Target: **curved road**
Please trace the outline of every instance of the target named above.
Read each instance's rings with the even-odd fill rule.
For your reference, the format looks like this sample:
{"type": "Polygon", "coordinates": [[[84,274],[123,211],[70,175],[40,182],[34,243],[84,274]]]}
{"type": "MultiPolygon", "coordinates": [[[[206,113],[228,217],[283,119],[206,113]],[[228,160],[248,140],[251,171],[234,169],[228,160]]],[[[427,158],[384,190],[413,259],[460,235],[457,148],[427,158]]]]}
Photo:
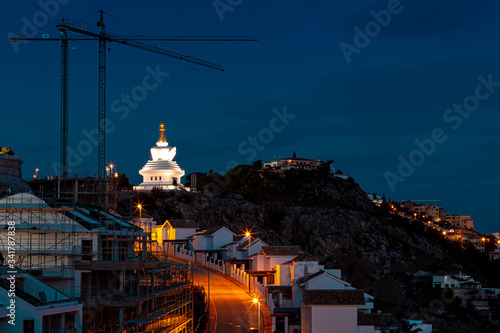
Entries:
{"type": "MultiPolygon", "coordinates": [[[[210,326],[211,330],[215,326],[215,333],[248,333],[250,327],[257,327],[257,306],[252,302],[252,298],[243,290],[234,283],[224,277],[224,276],[196,265],[193,265],[193,285],[203,285],[208,293],[208,278],[210,278],[210,297],[213,303],[211,305],[215,305],[215,311],[211,311],[210,326]]],[[[175,262],[186,263],[184,261],[170,257],[168,258],[175,262]]]]}

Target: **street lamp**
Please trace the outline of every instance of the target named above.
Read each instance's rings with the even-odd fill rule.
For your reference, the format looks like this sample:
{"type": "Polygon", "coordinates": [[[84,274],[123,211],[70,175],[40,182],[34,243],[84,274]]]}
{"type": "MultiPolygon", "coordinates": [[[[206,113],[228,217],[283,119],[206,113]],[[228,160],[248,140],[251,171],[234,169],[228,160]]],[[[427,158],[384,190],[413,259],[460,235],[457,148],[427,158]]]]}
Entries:
{"type": "Polygon", "coordinates": [[[254,298],[253,301],[255,303],[257,303],[258,307],[257,313],[258,319],[258,324],[257,329],[259,333],[260,331],[260,303],[258,298],[254,298]]]}
{"type": "Polygon", "coordinates": [[[247,231],[245,234],[248,239],[248,264],[249,262],[248,269],[248,278],[249,294],[251,291],[250,274],[250,266],[251,244],[251,236],[250,232],[247,231]]]}
{"type": "Polygon", "coordinates": [[[139,202],[139,204],[137,204],[137,208],[139,209],[140,217],[139,221],[141,224],[142,218],[142,206],[139,202]]]}
{"type": "Polygon", "coordinates": [[[36,168],[35,170],[35,174],[34,178],[37,179],[37,174],[39,170],[39,168],[36,168]]]}

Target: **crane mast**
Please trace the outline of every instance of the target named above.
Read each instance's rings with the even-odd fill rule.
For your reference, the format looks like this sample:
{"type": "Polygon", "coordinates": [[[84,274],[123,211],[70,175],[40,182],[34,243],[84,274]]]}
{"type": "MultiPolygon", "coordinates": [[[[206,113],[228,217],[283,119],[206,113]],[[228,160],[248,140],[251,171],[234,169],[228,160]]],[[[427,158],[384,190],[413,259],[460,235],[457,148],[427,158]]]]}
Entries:
{"type": "Polygon", "coordinates": [[[176,59],[220,71],[225,71],[223,66],[207,61],[138,41],[142,40],[147,41],[257,41],[251,36],[173,36],[169,35],[159,36],[137,35],[125,35],[121,36],[112,34],[105,30],[104,13],[101,9],[97,25],[99,29],[85,28],[71,23],[67,20],[63,19],[56,23],[56,27],[60,32],[60,37],[56,38],[44,37],[30,37],[12,36],[8,39],[12,42],[18,42],[22,40],[55,41],[61,41],[61,102],[60,161],[60,173],[63,178],[68,174],[68,90],[68,66],[69,60],[68,41],[98,40],[99,44],[98,89],[98,168],[97,172],[98,188],[98,204],[105,208],[106,175],[105,170],[105,151],[106,87],[106,42],[114,42],[170,57],[176,59]],[[68,36],[69,30],[85,36],[74,35],[68,36]]]}

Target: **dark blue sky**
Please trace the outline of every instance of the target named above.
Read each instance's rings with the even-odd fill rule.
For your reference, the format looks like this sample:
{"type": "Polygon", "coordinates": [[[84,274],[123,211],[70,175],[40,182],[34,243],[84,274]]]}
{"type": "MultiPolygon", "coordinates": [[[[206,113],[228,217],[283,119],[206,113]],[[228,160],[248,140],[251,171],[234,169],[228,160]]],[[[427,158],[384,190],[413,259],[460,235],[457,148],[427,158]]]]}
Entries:
{"type": "MultiPolygon", "coordinates": [[[[101,9],[119,20],[107,17],[107,31],[117,34],[254,35],[259,42],[158,42],[161,47],[224,65],[224,73],[114,43],[108,44],[107,91],[108,118],[111,129],[107,138],[106,160],[117,162],[119,171],[127,174],[134,184],[141,181],[138,171],[149,159],[149,148],[157,141],[159,121],[165,121],[167,141],[178,150],[176,160],[187,172],[212,170],[223,173],[231,163],[250,163],[255,150],[255,159],[269,160],[296,152],[301,157],[335,159],[335,167],[351,174],[364,190],[385,195],[394,200],[414,199],[418,200],[439,199],[438,205],[453,213],[472,215],[478,231],[499,232],[496,210],[500,180],[498,173],[500,140],[499,135],[500,83],[500,4],[496,1],[352,1],[279,1],[219,0],[219,14],[213,2],[133,1],[28,0],[5,4],[0,25],[5,37],[1,47],[2,124],[0,134],[0,146],[10,146],[24,161],[24,178],[29,179],[37,166],[41,176],[53,174],[52,163],[59,161],[60,42],[33,42],[13,46],[6,38],[9,33],[31,33],[57,35],[53,22],[61,18],[77,21],[101,9]],[[120,96],[143,91],[143,80],[150,71],[165,73],[148,93],[130,108],[120,96]],[[414,141],[427,142],[435,129],[441,129],[446,139],[424,154],[414,141]],[[291,115],[285,126],[272,119],[285,110],[291,115]],[[414,170],[398,170],[402,158],[415,164],[414,170]],[[464,102],[473,112],[446,111],[464,102]],[[494,82],[485,87],[479,76],[494,82]],[[352,52],[346,59],[341,47],[352,52]],[[249,136],[257,138],[255,149],[249,136]]],[[[92,133],[97,128],[97,42],[70,43],[70,165],[74,174],[96,174],[97,149],[84,133],[92,133]]],[[[93,15],[77,22],[94,28],[98,17],[93,15]]]]}

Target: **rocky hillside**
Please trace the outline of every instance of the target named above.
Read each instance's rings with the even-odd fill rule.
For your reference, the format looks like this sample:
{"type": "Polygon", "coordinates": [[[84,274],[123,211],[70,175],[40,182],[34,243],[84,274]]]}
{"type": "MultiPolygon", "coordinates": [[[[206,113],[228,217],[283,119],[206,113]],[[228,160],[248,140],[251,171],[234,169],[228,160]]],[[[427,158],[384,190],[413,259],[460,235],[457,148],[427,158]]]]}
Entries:
{"type": "Polygon", "coordinates": [[[357,287],[375,296],[375,309],[394,314],[397,319],[408,318],[420,319],[433,324],[435,332],[500,332],[499,320],[500,316],[498,301],[491,301],[492,311],[487,314],[481,314],[470,308],[460,307],[460,300],[452,297],[450,293],[433,290],[428,282],[415,281],[414,275],[417,271],[460,270],[466,272],[487,286],[500,287],[500,264],[488,262],[487,257],[473,250],[462,250],[445,241],[432,230],[426,230],[420,222],[413,223],[389,213],[387,209],[375,207],[368,199],[363,190],[351,179],[345,180],[328,176],[328,169],[316,171],[292,170],[282,173],[259,171],[260,164],[255,162],[253,166],[239,166],[224,175],[212,173],[198,175],[198,186],[200,193],[152,191],[151,195],[143,195],[139,198],[130,198],[130,193],[122,194],[120,207],[129,207],[130,199],[143,201],[146,210],[159,222],[169,218],[183,218],[196,220],[202,228],[223,225],[240,234],[247,227],[257,231],[263,240],[272,245],[298,245],[315,256],[329,268],[341,268],[345,279],[357,287]]]}

